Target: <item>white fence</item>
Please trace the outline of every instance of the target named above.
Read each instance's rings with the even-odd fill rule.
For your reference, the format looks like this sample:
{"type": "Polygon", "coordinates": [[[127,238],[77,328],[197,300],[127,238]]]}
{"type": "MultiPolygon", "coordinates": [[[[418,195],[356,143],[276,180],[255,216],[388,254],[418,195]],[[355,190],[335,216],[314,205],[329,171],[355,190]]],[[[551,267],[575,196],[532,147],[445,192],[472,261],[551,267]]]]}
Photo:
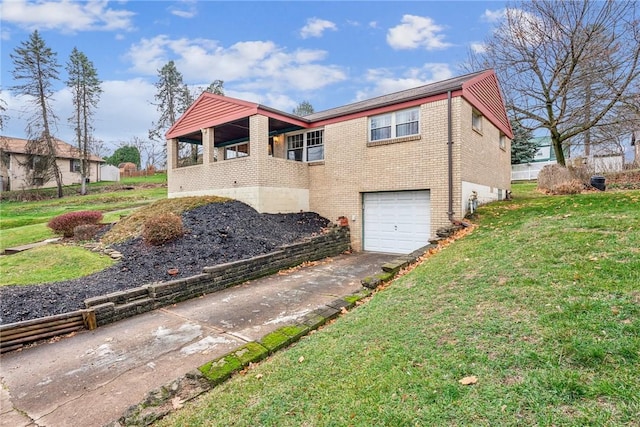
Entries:
{"type": "Polygon", "coordinates": [[[511,178],[512,181],[527,180],[536,180],[540,171],[541,171],[544,166],[557,163],[556,161],[547,161],[545,162],[538,162],[512,165],[512,169],[511,178]]]}

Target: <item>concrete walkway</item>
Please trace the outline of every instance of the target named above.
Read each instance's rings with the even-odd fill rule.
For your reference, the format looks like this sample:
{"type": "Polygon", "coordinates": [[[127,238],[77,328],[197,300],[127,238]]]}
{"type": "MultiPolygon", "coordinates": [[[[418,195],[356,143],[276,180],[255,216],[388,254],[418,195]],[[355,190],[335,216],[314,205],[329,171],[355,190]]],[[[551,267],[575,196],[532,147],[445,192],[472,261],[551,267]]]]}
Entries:
{"type": "Polygon", "coordinates": [[[140,403],[149,392],[250,341],[258,340],[279,327],[295,323],[306,314],[336,299],[360,290],[362,278],[381,272],[381,266],[398,256],[374,253],[356,253],[325,260],[311,266],[303,267],[250,282],[209,295],[127,319],[92,331],[84,331],[73,336],[0,356],[0,378],[2,382],[0,394],[0,427],[40,426],[103,426],[118,419],[130,406],[140,403]]]}

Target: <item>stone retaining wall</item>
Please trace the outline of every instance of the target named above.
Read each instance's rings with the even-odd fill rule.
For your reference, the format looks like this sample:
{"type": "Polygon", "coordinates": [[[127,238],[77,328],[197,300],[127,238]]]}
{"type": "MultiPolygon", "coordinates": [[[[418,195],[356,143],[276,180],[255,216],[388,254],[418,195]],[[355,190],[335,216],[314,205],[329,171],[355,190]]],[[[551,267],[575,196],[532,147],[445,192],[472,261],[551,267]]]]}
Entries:
{"type": "Polygon", "coordinates": [[[348,227],[334,227],[324,234],[310,238],[302,242],[283,246],[279,250],[252,258],[203,268],[202,274],[167,282],[147,284],[140,287],[96,297],[85,300],[85,306],[95,312],[97,326],[100,326],[179,302],[221,290],[231,286],[272,274],[282,269],[296,266],[306,261],[313,261],[338,255],[350,249],[350,235],[348,227]]]}

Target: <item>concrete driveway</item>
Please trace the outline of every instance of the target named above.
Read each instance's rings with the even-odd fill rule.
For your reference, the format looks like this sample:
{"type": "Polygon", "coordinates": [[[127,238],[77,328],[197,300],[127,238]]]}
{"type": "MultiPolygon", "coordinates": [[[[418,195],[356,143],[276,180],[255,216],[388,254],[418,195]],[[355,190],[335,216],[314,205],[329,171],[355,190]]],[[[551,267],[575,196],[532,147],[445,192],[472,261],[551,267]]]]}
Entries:
{"type": "Polygon", "coordinates": [[[342,255],[308,266],[253,281],[209,295],[127,319],[92,331],[84,331],[73,336],[3,355],[0,359],[1,398],[0,427],[38,426],[103,426],[119,418],[127,408],[142,401],[149,392],[209,361],[223,355],[247,342],[257,340],[281,326],[293,324],[304,315],[336,299],[360,290],[362,278],[381,272],[381,266],[398,256],[375,253],[357,253],[342,255]]]}

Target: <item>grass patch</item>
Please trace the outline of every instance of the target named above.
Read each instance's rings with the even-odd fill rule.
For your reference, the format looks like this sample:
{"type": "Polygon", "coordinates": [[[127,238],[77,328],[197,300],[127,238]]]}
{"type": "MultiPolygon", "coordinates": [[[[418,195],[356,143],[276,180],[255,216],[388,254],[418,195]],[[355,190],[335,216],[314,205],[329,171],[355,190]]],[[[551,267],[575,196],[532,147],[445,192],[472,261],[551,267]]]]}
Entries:
{"type": "Polygon", "coordinates": [[[0,229],[6,230],[31,224],[46,223],[49,219],[65,213],[84,210],[95,210],[103,212],[125,209],[146,205],[156,200],[166,198],[166,188],[156,187],[131,190],[120,190],[115,192],[91,194],[84,196],[77,195],[65,197],[60,199],[53,199],[25,202],[2,201],[2,213],[3,219],[0,229]]]}
{"type": "Polygon", "coordinates": [[[39,224],[28,225],[7,230],[0,230],[0,252],[7,248],[19,246],[42,241],[56,236],[51,229],[50,230],[44,222],[39,224]]]}
{"type": "Polygon", "coordinates": [[[640,234],[640,191],[592,193],[572,196],[547,196],[537,193],[531,184],[514,185],[514,200],[481,207],[474,221],[478,226],[473,233],[442,250],[343,317],[256,367],[249,375],[237,376],[157,424],[161,426],[219,426],[442,425],[635,425],[640,408],[640,384],[637,371],[640,357],[640,234]],[[461,385],[458,380],[472,375],[478,378],[476,385],[461,385]]]}
{"type": "Polygon", "coordinates": [[[15,285],[30,285],[54,282],[72,279],[97,272],[113,264],[112,260],[108,257],[91,252],[79,247],[52,244],[32,249],[28,251],[13,255],[0,257],[0,286],[15,285]]]}

